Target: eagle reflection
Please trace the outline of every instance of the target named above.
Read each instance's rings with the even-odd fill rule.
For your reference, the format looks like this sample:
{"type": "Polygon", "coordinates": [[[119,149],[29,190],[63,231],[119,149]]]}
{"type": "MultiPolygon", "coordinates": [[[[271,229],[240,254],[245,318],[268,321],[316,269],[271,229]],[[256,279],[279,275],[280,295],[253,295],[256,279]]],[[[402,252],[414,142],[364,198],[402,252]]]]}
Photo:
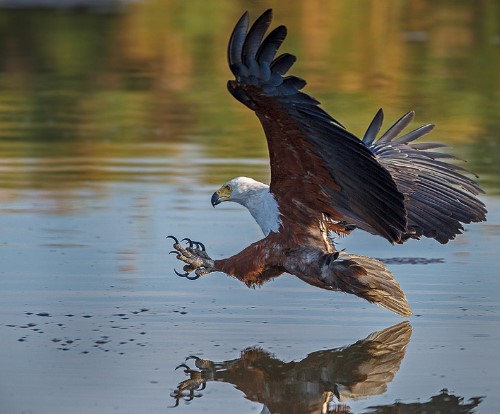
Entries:
{"type": "Polygon", "coordinates": [[[222,362],[217,362],[193,357],[196,369],[192,369],[186,364],[181,364],[189,378],[181,382],[172,394],[178,406],[180,399],[189,400],[202,395],[199,391],[203,390],[208,382],[215,381],[230,383],[245,394],[247,399],[264,404],[263,413],[350,413],[349,407],[344,403],[350,400],[383,393],[399,368],[411,337],[411,325],[406,321],[383,330],[373,333],[366,338],[346,347],[313,352],[300,361],[284,362],[260,348],[250,348],[243,351],[240,358],[222,362]]]}

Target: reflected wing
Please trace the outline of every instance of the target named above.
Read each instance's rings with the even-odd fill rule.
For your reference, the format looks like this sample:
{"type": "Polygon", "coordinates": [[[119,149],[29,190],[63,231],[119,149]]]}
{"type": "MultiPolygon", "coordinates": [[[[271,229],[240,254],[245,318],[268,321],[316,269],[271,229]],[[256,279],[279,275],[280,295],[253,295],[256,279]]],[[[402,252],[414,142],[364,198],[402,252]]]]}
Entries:
{"type": "Polygon", "coordinates": [[[318,380],[326,390],[333,390],[340,401],[344,401],[383,393],[396,374],[405,355],[406,348],[411,338],[412,329],[410,323],[406,321],[372,334],[366,338],[346,347],[329,350],[322,350],[310,354],[300,362],[289,364],[291,368],[287,375],[287,382],[292,383],[289,378],[297,378],[306,379],[311,383],[318,380]]]}
{"type": "Polygon", "coordinates": [[[391,381],[398,370],[403,359],[412,333],[411,325],[406,321],[399,324],[372,334],[365,339],[357,342],[343,350],[342,355],[343,362],[337,368],[345,375],[337,380],[337,392],[341,401],[380,394],[386,391],[387,385],[391,381]]]}
{"type": "Polygon", "coordinates": [[[275,56],[286,35],[286,27],[280,25],[264,38],[272,19],[272,11],[268,10],[258,18],[250,29],[248,14],[244,14],[235,27],[228,46],[228,57],[230,68],[236,79],[228,82],[228,88],[235,98],[256,112],[263,126],[269,147],[271,170],[271,190],[277,200],[284,218],[297,224],[317,223],[321,213],[325,213],[337,220],[342,220],[375,234],[379,234],[391,241],[400,241],[406,231],[407,222],[403,196],[398,190],[389,172],[378,163],[373,153],[355,137],[318,106],[319,102],[299,90],[307,84],[304,80],[294,76],[284,76],[295,61],[295,57],[289,54],[275,56]]]}
{"type": "Polygon", "coordinates": [[[434,238],[441,243],[445,243],[463,231],[462,223],[467,223],[484,221],[486,217],[486,206],[475,197],[483,192],[473,180],[466,176],[467,170],[444,160],[457,158],[446,153],[431,151],[445,145],[433,143],[412,143],[417,139],[425,135],[433,129],[434,125],[425,125],[404,135],[397,137],[413,119],[414,112],[407,113],[385,132],[379,139],[375,141],[383,120],[383,111],[379,110],[364,136],[363,142],[377,157],[381,165],[390,172],[400,192],[404,194],[408,218],[408,231],[404,238],[418,238],[422,236],[434,238]]]}

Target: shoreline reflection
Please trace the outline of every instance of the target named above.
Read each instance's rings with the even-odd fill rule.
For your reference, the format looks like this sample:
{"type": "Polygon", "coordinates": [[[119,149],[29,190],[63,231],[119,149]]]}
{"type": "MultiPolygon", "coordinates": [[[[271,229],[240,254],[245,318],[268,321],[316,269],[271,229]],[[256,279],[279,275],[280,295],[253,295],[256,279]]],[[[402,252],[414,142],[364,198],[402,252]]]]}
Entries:
{"type": "Polygon", "coordinates": [[[365,338],[345,347],[313,352],[300,361],[285,362],[261,348],[254,347],[243,350],[240,358],[221,362],[216,362],[191,356],[186,359],[186,363],[179,366],[189,378],[179,383],[177,388],[171,395],[175,400],[174,406],[178,406],[181,400],[190,401],[196,397],[202,397],[207,384],[214,381],[232,384],[245,394],[245,398],[264,405],[262,413],[350,413],[347,401],[384,393],[397,372],[404,357],[412,332],[411,325],[406,321],[374,333],[365,338]],[[196,368],[191,368],[186,364],[192,359],[196,368]]]}

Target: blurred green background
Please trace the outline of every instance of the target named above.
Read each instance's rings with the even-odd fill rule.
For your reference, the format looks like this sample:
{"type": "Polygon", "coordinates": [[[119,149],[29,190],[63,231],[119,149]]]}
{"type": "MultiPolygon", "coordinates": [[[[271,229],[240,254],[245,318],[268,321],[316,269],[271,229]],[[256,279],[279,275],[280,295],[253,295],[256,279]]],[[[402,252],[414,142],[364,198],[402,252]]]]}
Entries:
{"type": "MultiPolygon", "coordinates": [[[[114,160],[159,160],[163,157],[177,157],[186,143],[195,145],[201,159],[267,159],[266,145],[260,125],[253,115],[227,93],[225,84],[230,75],[226,62],[226,44],[233,25],[245,9],[254,18],[269,6],[275,9],[274,25],[287,24],[290,34],[282,49],[299,56],[291,72],[309,81],[305,91],[318,98],[332,115],[357,135],[361,135],[378,108],[383,106],[388,124],[413,108],[417,113],[414,127],[430,122],[438,125],[429,139],[453,144],[453,152],[469,160],[468,168],[481,175],[481,184],[491,193],[498,193],[500,180],[500,98],[500,3],[495,0],[469,1],[431,0],[318,1],[170,0],[132,1],[0,1],[0,201],[6,189],[55,188],[78,187],[93,182],[140,179],[140,173],[123,161],[121,171],[104,167],[114,160]]],[[[215,161],[205,168],[201,183],[220,184],[219,164],[215,161]]],[[[225,166],[225,178],[248,172],[235,161],[233,167],[225,166]]],[[[259,179],[268,179],[266,165],[251,173],[259,179]]],[[[158,178],[168,180],[169,173],[159,163],[158,178]]]]}

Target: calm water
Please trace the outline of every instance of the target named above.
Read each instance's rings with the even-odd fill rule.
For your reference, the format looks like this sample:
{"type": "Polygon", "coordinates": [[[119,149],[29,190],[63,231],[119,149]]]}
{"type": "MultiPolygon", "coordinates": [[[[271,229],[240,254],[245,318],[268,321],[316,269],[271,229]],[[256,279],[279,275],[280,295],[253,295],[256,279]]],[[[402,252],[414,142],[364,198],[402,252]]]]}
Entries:
{"type": "Polygon", "coordinates": [[[500,273],[497,266],[500,249],[500,70],[500,5],[495,1],[472,2],[420,1],[354,2],[350,1],[264,2],[136,1],[87,9],[11,8],[16,2],[0,1],[0,355],[0,412],[4,413],[236,413],[320,413],[340,407],[323,403],[331,396],[349,413],[432,412],[491,413],[500,411],[500,273]],[[307,90],[352,131],[361,134],[380,105],[390,122],[412,108],[417,111],[416,125],[432,122],[438,125],[432,139],[446,142],[479,174],[489,212],[488,222],[467,227],[465,234],[445,246],[426,240],[393,247],[380,238],[357,232],[341,242],[350,251],[388,260],[415,313],[407,322],[389,312],[349,296],[318,290],[288,275],[255,290],[219,273],[191,282],[173,275],[176,258],[167,254],[172,244],[164,236],[171,234],[203,241],[213,258],[229,256],[262,236],[248,213],[236,205],[210,206],[210,195],[225,180],[241,174],[268,181],[267,151],[261,128],[254,116],[226,92],[225,46],[234,21],[248,8],[254,17],[269,5],[274,6],[277,24],[287,24],[291,35],[284,47],[300,57],[294,72],[310,81],[307,90]],[[177,390],[179,382],[205,380],[193,394],[177,390]]]}

